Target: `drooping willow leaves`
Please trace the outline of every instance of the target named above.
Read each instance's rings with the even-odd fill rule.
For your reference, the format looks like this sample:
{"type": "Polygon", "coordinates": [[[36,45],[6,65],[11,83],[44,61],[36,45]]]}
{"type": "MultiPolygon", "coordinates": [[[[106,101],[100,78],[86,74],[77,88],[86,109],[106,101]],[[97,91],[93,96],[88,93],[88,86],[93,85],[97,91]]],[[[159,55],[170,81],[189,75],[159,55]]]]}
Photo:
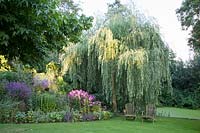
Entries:
{"type": "Polygon", "coordinates": [[[149,103],[156,104],[157,102],[158,96],[161,92],[161,88],[164,87],[170,90],[171,88],[171,82],[169,70],[168,48],[162,40],[159,30],[155,24],[144,18],[138,18],[132,14],[125,16],[121,13],[113,15],[115,16],[110,15],[105,24],[105,27],[98,30],[94,36],[87,39],[90,41],[84,42],[83,46],[75,45],[68,47],[66,52],[64,61],[65,61],[67,65],[65,69],[67,68],[69,74],[79,73],[82,71],[86,71],[84,77],[85,87],[89,90],[96,89],[96,92],[102,93],[104,100],[113,106],[113,110],[116,111],[116,107],[121,110],[126,102],[133,102],[140,107],[149,103]],[[77,68],[85,68],[83,70],[77,68]],[[145,20],[142,23],[141,20],[145,20]]]}

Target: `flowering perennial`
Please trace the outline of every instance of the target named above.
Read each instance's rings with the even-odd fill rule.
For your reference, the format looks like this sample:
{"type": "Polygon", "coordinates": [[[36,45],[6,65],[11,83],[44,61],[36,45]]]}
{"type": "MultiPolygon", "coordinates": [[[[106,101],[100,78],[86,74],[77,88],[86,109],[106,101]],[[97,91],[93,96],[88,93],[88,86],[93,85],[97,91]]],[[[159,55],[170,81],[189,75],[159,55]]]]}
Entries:
{"type": "Polygon", "coordinates": [[[82,101],[83,99],[83,101],[88,100],[90,102],[94,101],[95,98],[94,95],[91,95],[87,92],[81,89],[79,90],[71,90],[73,91],[69,92],[68,97],[71,99],[77,99],[82,101]]]}
{"type": "Polygon", "coordinates": [[[82,108],[84,108],[84,111],[82,112],[87,112],[91,109],[88,109],[92,106],[97,105],[101,106],[101,102],[99,101],[95,101],[95,96],[90,94],[87,92],[81,89],[80,90],[76,89],[77,90],[72,90],[72,91],[68,93],[68,97],[70,101],[71,106],[72,108],[80,110],[82,108]]]}
{"type": "Polygon", "coordinates": [[[24,100],[28,99],[31,95],[31,88],[30,88],[23,82],[10,82],[5,86],[7,87],[5,87],[8,93],[11,97],[16,98],[20,100],[24,100]]]}
{"type": "Polygon", "coordinates": [[[34,82],[33,86],[35,87],[39,87],[43,89],[49,88],[50,84],[49,80],[47,79],[40,79],[39,76],[35,76],[33,79],[33,84],[34,82]]]}

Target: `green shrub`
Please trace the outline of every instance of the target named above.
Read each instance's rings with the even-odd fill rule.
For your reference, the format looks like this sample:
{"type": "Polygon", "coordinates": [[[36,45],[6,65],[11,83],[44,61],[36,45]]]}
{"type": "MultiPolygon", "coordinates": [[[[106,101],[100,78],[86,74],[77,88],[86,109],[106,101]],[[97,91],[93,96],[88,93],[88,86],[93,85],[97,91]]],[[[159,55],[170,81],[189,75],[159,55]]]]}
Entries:
{"type": "Polygon", "coordinates": [[[69,111],[70,110],[68,102],[69,102],[67,97],[65,96],[67,95],[57,94],[56,97],[56,103],[57,107],[56,105],[58,111],[59,110],[60,111],[64,110],[65,111],[69,111]]]}
{"type": "Polygon", "coordinates": [[[15,70],[13,71],[0,71],[0,82],[1,80],[16,81],[25,82],[27,84],[31,86],[32,85],[33,77],[31,71],[30,72],[28,71],[24,71],[24,66],[19,64],[17,64],[15,70]]]}
{"type": "Polygon", "coordinates": [[[100,105],[95,105],[91,106],[91,110],[90,108],[91,112],[100,112],[102,109],[100,105]]]}
{"type": "Polygon", "coordinates": [[[95,116],[95,120],[102,120],[103,114],[102,112],[93,112],[94,116],[95,116]]]}
{"type": "Polygon", "coordinates": [[[19,102],[14,101],[8,97],[9,98],[0,100],[0,123],[5,123],[14,122],[16,113],[18,110],[18,108],[19,102]]]}
{"type": "Polygon", "coordinates": [[[8,85],[8,81],[4,79],[5,80],[0,80],[0,100],[3,100],[6,96],[7,98],[6,94],[6,90],[5,87],[7,83],[8,85]]]}
{"type": "Polygon", "coordinates": [[[18,76],[16,72],[6,71],[2,71],[4,72],[0,72],[0,80],[5,80],[12,81],[16,81],[18,78],[18,76]]]}
{"type": "Polygon", "coordinates": [[[78,111],[74,111],[73,114],[73,122],[78,122],[82,121],[82,114],[78,111]]]}
{"type": "Polygon", "coordinates": [[[39,123],[45,123],[49,122],[49,118],[45,113],[41,111],[41,113],[39,110],[37,113],[36,111],[37,117],[36,122],[39,123]]]}
{"type": "Polygon", "coordinates": [[[25,113],[26,112],[20,112],[18,111],[15,116],[15,122],[18,123],[40,123],[55,122],[60,122],[64,121],[64,116],[66,112],[65,111],[55,112],[45,113],[41,111],[29,111],[25,113]]]}
{"type": "Polygon", "coordinates": [[[56,81],[57,86],[59,87],[59,91],[64,94],[68,93],[71,89],[72,88],[68,83],[63,80],[63,77],[59,76],[56,81]]]}
{"type": "Polygon", "coordinates": [[[26,123],[27,121],[26,113],[24,112],[17,112],[15,116],[15,122],[18,123],[26,123]]]}
{"type": "Polygon", "coordinates": [[[40,94],[36,94],[35,98],[33,102],[34,102],[34,107],[35,105],[34,109],[37,110],[39,109],[40,110],[44,112],[51,112],[56,110],[57,108],[57,99],[55,94],[47,93],[44,93],[40,94]]]}
{"type": "Polygon", "coordinates": [[[35,123],[37,118],[36,116],[36,112],[32,111],[28,111],[26,115],[26,119],[27,123],[35,123]]]}
{"type": "Polygon", "coordinates": [[[64,116],[66,112],[64,111],[60,111],[62,112],[55,112],[47,113],[48,119],[49,117],[49,122],[62,122],[64,120],[64,116]]]}
{"type": "Polygon", "coordinates": [[[112,117],[112,113],[108,111],[102,111],[102,118],[103,120],[107,120],[111,118],[112,117]]]}
{"type": "Polygon", "coordinates": [[[66,95],[57,94],[48,92],[42,93],[37,93],[35,92],[31,99],[32,100],[32,104],[33,110],[40,110],[44,112],[62,111],[65,110],[63,111],[68,111],[69,109],[68,100],[66,96],[66,95]]]}

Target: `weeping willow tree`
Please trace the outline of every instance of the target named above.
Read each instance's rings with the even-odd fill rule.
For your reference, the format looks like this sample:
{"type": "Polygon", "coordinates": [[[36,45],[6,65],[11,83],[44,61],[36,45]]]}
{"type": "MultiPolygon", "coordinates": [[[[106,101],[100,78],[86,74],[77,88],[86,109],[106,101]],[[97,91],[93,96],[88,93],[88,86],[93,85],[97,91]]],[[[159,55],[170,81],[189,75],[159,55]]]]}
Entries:
{"type": "Polygon", "coordinates": [[[62,62],[61,67],[61,72],[60,72],[63,77],[66,74],[68,74],[69,77],[72,82],[71,86],[74,88],[84,88],[86,85],[87,69],[85,69],[85,67],[87,68],[87,44],[82,42],[83,43],[71,44],[67,47],[64,47],[63,49],[63,53],[60,54],[60,61],[62,62]]]}
{"type": "MultiPolygon", "coordinates": [[[[111,31],[107,28],[103,28],[99,30],[94,37],[90,40],[88,50],[88,57],[93,56],[97,58],[98,69],[99,69],[101,73],[102,81],[103,94],[105,95],[106,101],[110,101],[111,98],[112,100],[112,101],[114,112],[118,111],[117,110],[116,88],[116,71],[117,67],[116,67],[119,54],[120,44],[121,43],[117,40],[113,38],[113,35],[111,31]],[[96,55],[91,55],[94,54],[96,55]]],[[[94,59],[90,58],[92,62],[92,60],[94,59]]],[[[91,61],[89,60],[88,60],[89,62],[91,61]]]]}
{"type": "Polygon", "coordinates": [[[169,70],[168,48],[162,40],[159,31],[158,26],[150,21],[150,20],[137,15],[117,1],[115,3],[110,5],[109,8],[104,26],[97,31],[95,35],[89,38],[88,41],[81,45],[82,44],[73,45],[66,48],[65,55],[63,59],[66,65],[62,68],[67,69],[67,73],[74,74],[83,70],[79,68],[84,68],[87,72],[84,73],[86,86],[89,90],[97,84],[101,84],[98,89],[100,89],[106,101],[113,107],[113,111],[115,112],[123,107],[116,105],[123,105],[127,102],[133,102],[137,106],[144,106],[149,103],[156,104],[162,88],[163,87],[171,89],[171,82],[169,70]]]}

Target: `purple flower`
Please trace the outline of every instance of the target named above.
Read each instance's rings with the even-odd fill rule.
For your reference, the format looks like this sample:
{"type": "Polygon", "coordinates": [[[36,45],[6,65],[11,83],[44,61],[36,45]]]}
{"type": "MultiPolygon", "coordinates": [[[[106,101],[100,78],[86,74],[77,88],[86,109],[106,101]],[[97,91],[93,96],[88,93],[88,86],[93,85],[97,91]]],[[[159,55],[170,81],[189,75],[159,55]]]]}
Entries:
{"type": "Polygon", "coordinates": [[[89,95],[89,99],[88,97],[89,101],[94,101],[95,97],[94,95],[89,95]]]}
{"type": "Polygon", "coordinates": [[[11,97],[16,98],[20,100],[25,100],[29,98],[31,94],[31,89],[23,82],[10,82],[5,86],[7,87],[5,87],[8,93],[11,97]]]}
{"type": "Polygon", "coordinates": [[[99,101],[95,101],[93,102],[92,103],[91,101],[90,106],[95,106],[96,105],[101,106],[101,102],[99,101]]]}
{"type": "Polygon", "coordinates": [[[41,81],[41,87],[44,88],[48,88],[49,86],[49,81],[46,79],[45,79],[41,81]]]}
{"type": "Polygon", "coordinates": [[[39,76],[35,76],[33,79],[34,86],[33,84],[34,87],[39,87],[43,89],[49,88],[50,84],[51,83],[47,80],[49,79],[40,79],[40,77],[39,76]]]}

